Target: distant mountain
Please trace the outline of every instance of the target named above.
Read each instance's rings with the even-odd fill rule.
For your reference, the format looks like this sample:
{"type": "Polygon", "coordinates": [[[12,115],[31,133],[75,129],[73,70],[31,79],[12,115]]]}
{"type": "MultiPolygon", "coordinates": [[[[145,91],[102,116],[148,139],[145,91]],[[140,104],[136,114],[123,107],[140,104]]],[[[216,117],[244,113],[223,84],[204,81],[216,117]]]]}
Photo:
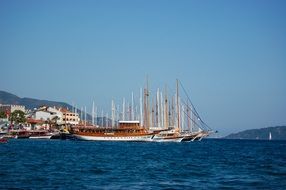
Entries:
{"type": "MultiPolygon", "coordinates": [[[[20,105],[24,105],[26,109],[30,109],[31,110],[35,108],[37,108],[44,105],[46,106],[55,107],[53,106],[66,108],[69,110],[73,110],[73,106],[70,105],[64,102],[51,101],[47,100],[42,100],[30,98],[21,98],[15,95],[4,91],[0,91],[0,104],[9,104],[20,105]]],[[[97,124],[104,125],[105,125],[107,121],[109,126],[111,124],[111,120],[108,118],[107,120],[106,117],[96,117],[95,120],[97,124]]],[[[86,114],[87,120],[87,121],[91,122],[92,118],[93,117],[89,114],[86,114]]],[[[77,112],[80,113],[80,111],[81,110],[77,109],[77,112]]],[[[84,114],[84,113],[85,112],[81,113],[84,114]]]]}
{"type": "Polygon", "coordinates": [[[286,140],[286,126],[277,126],[275,127],[269,127],[265,128],[257,129],[246,130],[241,132],[231,134],[223,138],[230,139],[250,139],[267,140],[269,139],[269,135],[271,132],[272,140],[286,140]]]}
{"type": "Polygon", "coordinates": [[[15,95],[4,91],[0,91],[0,104],[10,104],[23,105],[27,108],[25,109],[32,109],[37,108],[43,105],[49,106],[54,107],[52,106],[67,108],[70,110],[72,110],[72,106],[66,103],[62,102],[51,101],[45,100],[41,100],[30,98],[21,98],[15,95]]]}

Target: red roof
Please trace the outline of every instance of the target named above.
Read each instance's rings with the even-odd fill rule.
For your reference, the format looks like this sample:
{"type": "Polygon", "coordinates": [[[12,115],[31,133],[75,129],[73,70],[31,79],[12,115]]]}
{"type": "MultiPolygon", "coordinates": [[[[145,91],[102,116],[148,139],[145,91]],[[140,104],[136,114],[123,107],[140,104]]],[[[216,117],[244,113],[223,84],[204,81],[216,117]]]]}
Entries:
{"type": "Polygon", "coordinates": [[[27,121],[27,123],[33,124],[44,123],[42,120],[38,120],[30,118],[28,118],[27,121]]]}

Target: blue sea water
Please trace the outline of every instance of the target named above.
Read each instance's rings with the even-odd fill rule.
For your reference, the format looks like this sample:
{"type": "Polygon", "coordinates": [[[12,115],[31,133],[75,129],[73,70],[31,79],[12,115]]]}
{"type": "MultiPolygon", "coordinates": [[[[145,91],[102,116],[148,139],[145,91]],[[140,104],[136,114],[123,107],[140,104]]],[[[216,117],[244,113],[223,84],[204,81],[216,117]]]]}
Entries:
{"type": "Polygon", "coordinates": [[[169,143],[101,142],[46,140],[16,140],[11,140],[6,144],[0,144],[0,189],[286,189],[286,141],[259,141],[237,140],[225,140],[205,139],[200,142],[169,143]]]}

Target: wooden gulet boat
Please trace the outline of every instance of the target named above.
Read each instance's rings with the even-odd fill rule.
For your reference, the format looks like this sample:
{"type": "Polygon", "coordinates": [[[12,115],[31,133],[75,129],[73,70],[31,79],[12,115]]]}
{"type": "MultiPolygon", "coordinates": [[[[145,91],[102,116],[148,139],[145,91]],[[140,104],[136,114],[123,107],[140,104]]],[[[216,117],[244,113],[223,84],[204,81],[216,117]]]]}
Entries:
{"type": "Polygon", "coordinates": [[[154,133],[148,131],[144,128],[140,126],[140,122],[138,121],[119,121],[118,126],[117,128],[111,128],[113,127],[105,128],[101,128],[94,126],[77,126],[73,127],[72,131],[71,131],[76,138],[80,140],[101,141],[133,141],[137,142],[152,141],[152,139],[154,135],[154,133]]]}

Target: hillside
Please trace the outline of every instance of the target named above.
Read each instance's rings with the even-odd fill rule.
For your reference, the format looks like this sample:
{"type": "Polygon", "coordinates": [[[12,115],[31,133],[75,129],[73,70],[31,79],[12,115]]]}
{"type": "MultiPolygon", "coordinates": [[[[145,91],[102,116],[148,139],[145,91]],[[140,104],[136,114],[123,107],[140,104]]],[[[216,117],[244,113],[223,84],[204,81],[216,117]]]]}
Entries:
{"type": "MultiPolygon", "coordinates": [[[[30,98],[21,98],[15,95],[4,91],[0,91],[0,104],[7,104],[24,105],[26,109],[28,109],[33,110],[31,109],[37,108],[43,105],[52,107],[56,106],[57,107],[69,108],[67,109],[71,110],[74,108],[72,106],[64,102],[51,101],[47,100],[42,100],[30,98]]],[[[96,123],[105,125],[106,121],[106,117],[97,117],[96,119],[95,117],[96,123]]],[[[93,117],[89,114],[86,114],[87,118],[86,117],[87,121],[91,122],[92,118],[93,117]]],[[[108,118],[107,120],[109,125],[111,124],[111,120],[108,118]]],[[[77,109],[77,112],[80,113],[80,111],[81,110],[77,109]]]]}
{"type": "Polygon", "coordinates": [[[269,127],[265,128],[257,129],[246,130],[241,132],[231,134],[223,138],[230,139],[249,139],[268,140],[270,132],[271,132],[272,140],[286,140],[286,126],[277,126],[275,127],[269,127]]]}
{"type": "Polygon", "coordinates": [[[72,106],[66,103],[62,102],[51,101],[45,100],[41,100],[30,98],[21,98],[15,95],[4,91],[0,91],[0,104],[10,104],[23,105],[27,108],[25,109],[32,109],[37,108],[42,105],[50,106],[54,106],[68,108],[70,111],[72,108],[72,106]]]}

